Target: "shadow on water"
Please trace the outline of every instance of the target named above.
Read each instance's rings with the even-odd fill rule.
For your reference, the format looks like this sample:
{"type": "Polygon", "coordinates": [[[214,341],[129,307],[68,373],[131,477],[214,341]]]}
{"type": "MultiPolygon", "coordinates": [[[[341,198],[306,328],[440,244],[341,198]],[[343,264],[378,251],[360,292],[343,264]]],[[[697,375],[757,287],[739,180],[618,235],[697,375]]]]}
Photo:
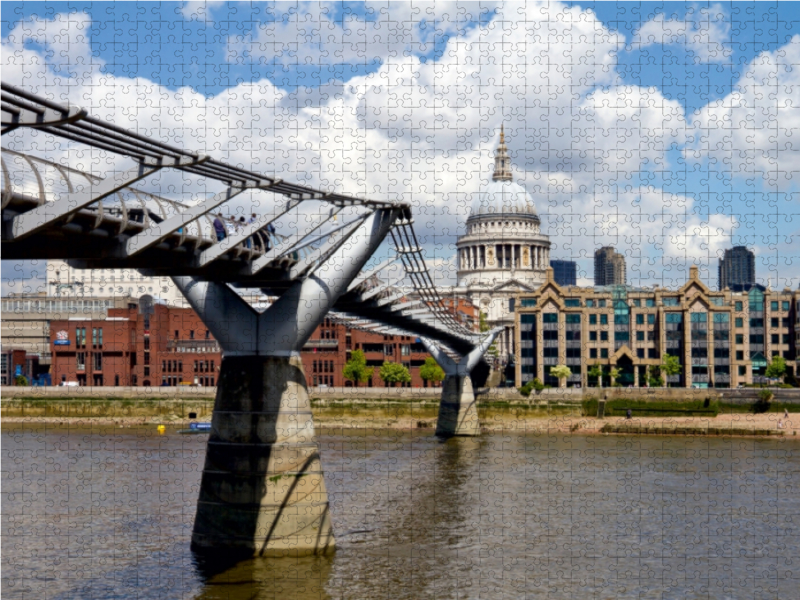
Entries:
{"type": "Polygon", "coordinates": [[[326,590],[332,567],[333,557],[316,556],[275,558],[251,557],[214,556],[194,554],[194,562],[198,575],[202,582],[202,591],[196,596],[196,600],[324,600],[331,597],[326,590]]]}

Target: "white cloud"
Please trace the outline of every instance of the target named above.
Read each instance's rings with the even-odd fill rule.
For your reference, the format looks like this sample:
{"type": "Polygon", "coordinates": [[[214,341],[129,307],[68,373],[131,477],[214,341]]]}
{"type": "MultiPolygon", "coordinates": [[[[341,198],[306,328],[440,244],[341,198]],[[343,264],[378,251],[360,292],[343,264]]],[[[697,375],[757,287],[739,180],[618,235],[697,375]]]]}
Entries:
{"type": "Polygon", "coordinates": [[[633,37],[632,46],[641,48],[653,45],[682,45],[701,62],[724,62],[732,53],[728,42],[730,35],[730,25],[727,14],[721,5],[715,4],[709,7],[690,8],[683,19],[665,19],[664,14],[658,14],[644,24],[633,37]]]}
{"type": "MultiPolygon", "coordinates": [[[[682,106],[656,89],[620,85],[615,56],[625,41],[595,20],[593,13],[556,4],[505,5],[487,27],[463,27],[471,5],[454,4],[444,28],[454,33],[439,61],[425,61],[409,53],[430,39],[430,33],[415,31],[423,16],[449,13],[437,3],[433,6],[392,5],[391,9],[369,4],[380,16],[377,25],[349,17],[335,24],[323,9],[312,14],[310,4],[300,4],[292,19],[268,32],[286,47],[301,28],[309,32],[296,52],[327,52],[327,58],[351,60],[364,53],[350,41],[368,39],[370,51],[382,60],[377,72],[353,77],[329,94],[288,94],[266,80],[236,86],[208,98],[187,87],[173,91],[145,79],[118,77],[100,72],[95,59],[90,70],[70,78],[54,73],[40,51],[22,47],[29,31],[42,29],[42,22],[19,24],[3,43],[4,80],[56,99],[84,105],[92,115],[181,147],[269,175],[372,198],[409,201],[414,205],[416,228],[423,244],[436,253],[431,263],[445,282],[456,235],[461,234],[472,196],[489,177],[499,124],[504,123],[517,177],[531,191],[552,241],[563,249],[559,257],[589,257],[597,246],[611,243],[630,255],[628,265],[641,262],[641,280],[657,280],[692,261],[707,264],[737,226],[737,220],[719,215],[702,216],[690,194],[674,196],[639,183],[639,173],[669,169],[667,150],[691,143],[698,130],[686,123],[682,106]]],[[[61,31],[71,48],[66,62],[87,64],[92,54],[82,35],[86,24],[56,16],[44,31],[61,31]]],[[[205,189],[176,172],[166,171],[150,184],[161,194],[192,203],[205,189]]],[[[117,164],[101,153],[78,154],[72,145],[56,150],[50,145],[47,155],[100,172],[117,164]]],[[[733,133],[701,129],[706,139],[693,150],[709,155],[733,133]]],[[[698,126],[715,129],[734,118],[711,111],[697,116],[698,126]]],[[[264,195],[253,204],[240,200],[242,212],[272,210],[272,199],[264,195]]],[[[27,147],[37,134],[15,133],[5,136],[27,147]]],[[[269,38],[263,28],[252,31],[250,50],[269,38]]],[[[784,66],[799,63],[783,48],[773,56],[784,66]]],[[[733,100],[724,102],[718,110],[735,112],[733,100]]],[[[51,48],[49,37],[43,36],[40,45],[51,48]]],[[[783,102],[790,108],[790,87],[783,102]]]]}
{"type": "Polygon", "coordinates": [[[186,20],[190,20],[204,21],[208,22],[212,20],[210,16],[210,9],[225,5],[225,0],[199,0],[197,1],[190,1],[184,2],[180,10],[180,12],[186,20]]]}
{"type": "Polygon", "coordinates": [[[800,35],[795,35],[789,43],[771,52],[763,52],[752,60],[731,93],[723,99],[714,102],[696,112],[693,117],[696,140],[687,153],[691,157],[707,159],[711,169],[734,176],[763,178],[766,185],[776,191],[790,191],[800,174],[800,101],[797,94],[800,89],[800,35]]]}

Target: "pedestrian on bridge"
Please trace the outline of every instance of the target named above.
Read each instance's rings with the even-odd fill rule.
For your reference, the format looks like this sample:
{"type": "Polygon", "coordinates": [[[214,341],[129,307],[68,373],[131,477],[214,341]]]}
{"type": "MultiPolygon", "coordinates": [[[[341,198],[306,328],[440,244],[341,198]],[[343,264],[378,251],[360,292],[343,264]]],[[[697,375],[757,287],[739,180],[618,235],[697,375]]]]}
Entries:
{"type": "Polygon", "coordinates": [[[213,226],[216,234],[217,240],[219,242],[226,238],[226,230],[225,225],[223,222],[224,217],[220,212],[216,217],[213,222],[213,226]]]}

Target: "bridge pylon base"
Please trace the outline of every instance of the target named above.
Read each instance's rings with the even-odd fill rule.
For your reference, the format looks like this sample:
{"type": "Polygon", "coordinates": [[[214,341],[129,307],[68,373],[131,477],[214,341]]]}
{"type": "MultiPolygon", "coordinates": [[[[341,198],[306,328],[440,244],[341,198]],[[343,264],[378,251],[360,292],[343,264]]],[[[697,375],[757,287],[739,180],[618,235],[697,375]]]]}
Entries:
{"type": "Polygon", "coordinates": [[[287,357],[251,356],[227,356],[223,358],[192,538],[192,550],[205,553],[224,553],[263,556],[296,556],[333,553],[335,545],[330,516],[328,497],[320,461],[305,377],[300,356],[287,357]]]}
{"type": "Polygon", "coordinates": [[[480,434],[480,427],[476,401],[470,376],[447,375],[443,383],[442,393],[437,421],[436,435],[441,437],[464,436],[476,436],[480,434]]]}

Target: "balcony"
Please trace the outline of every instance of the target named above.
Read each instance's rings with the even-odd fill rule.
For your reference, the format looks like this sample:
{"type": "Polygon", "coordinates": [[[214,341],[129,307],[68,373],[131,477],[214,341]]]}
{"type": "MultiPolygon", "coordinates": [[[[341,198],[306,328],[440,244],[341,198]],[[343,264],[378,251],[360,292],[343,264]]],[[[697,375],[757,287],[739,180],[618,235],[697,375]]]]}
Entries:
{"type": "Polygon", "coordinates": [[[167,351],[171,352],[188,353],[221,353],[220,345],[214,340],[171,340],[167,342],[167,351]]]}
{"type": "Polygon", "coordinates": [[[303,349],[305,351],[316,349],[338,349],[339,339],[310,339],[304,344],[303,349]]]}

